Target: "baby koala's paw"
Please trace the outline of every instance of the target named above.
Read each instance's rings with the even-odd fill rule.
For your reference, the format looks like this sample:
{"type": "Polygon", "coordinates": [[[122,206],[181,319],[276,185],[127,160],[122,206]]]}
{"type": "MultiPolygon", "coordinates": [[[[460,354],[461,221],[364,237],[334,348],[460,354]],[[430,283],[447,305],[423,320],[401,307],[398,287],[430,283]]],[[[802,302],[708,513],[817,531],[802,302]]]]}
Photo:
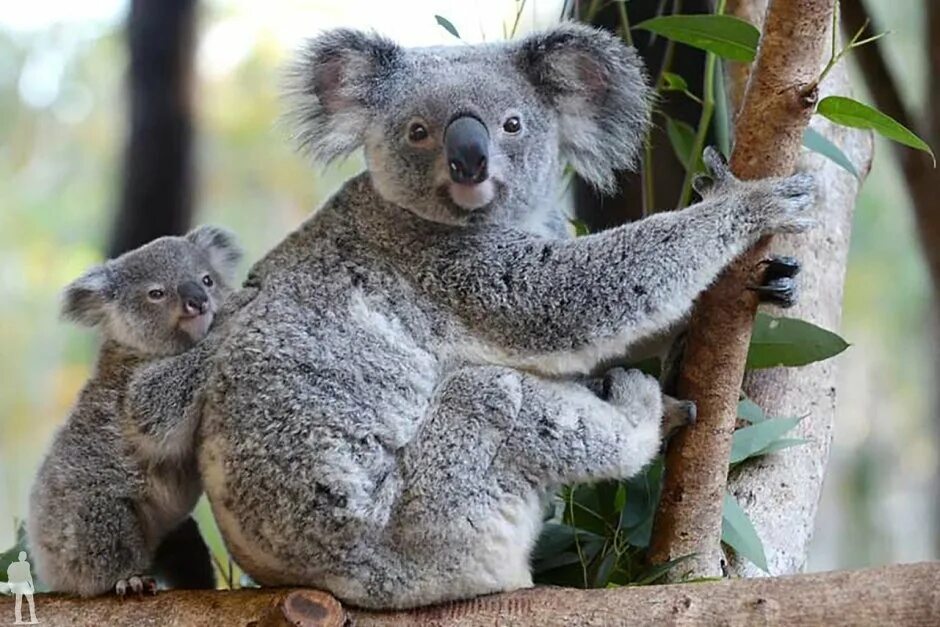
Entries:
{"type": "Polygon", "coordinates": [[[618,408],[623,412],[630,423],[636,426],[649,420],[659,420],[662,413],[662,396],[659,383],[655,378],[635,369],[629,370],[619,367],[612,369],[605,374],[603,382],[603,398],[618,408]]]}
{"type": "Polygon", "coordinates": [[[136,575],[123,579],[118,580],[114,587],[115,594],[122,599],[126,598],[127,594],[130,592],[142,598],[144,594],[156,595],[157,591],[157,584],[155,579],[151,577],[142,575],[136,575]]]}

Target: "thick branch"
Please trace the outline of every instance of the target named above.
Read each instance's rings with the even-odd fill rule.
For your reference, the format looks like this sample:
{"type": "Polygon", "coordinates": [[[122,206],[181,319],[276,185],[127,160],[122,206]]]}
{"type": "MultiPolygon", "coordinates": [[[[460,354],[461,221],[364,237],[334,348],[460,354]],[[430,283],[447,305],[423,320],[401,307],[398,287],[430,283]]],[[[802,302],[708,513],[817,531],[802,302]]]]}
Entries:
{"type": "MultiPolygon", "coordinates": [[[[404,612],[367,612],[343,609],[328,594],[307,590],[173,591],[136,601],[101,598],[85,600],[52,595],[36,595],[37,618],[45,627],[113,625],[203,627],[222,625],[294,625],[319,626],[342,625],[345,618],[358,627],[427,626],[469,627],[473,625],[586,627],[590,626],[699,625],[870,625],[893,624],[908,626],[933,625],[940,612],[940,562],[926,563],[758,580],[739,580],[692,584],[599,590],[540,588],[404,612]]],[[[0,596],[0,616],[13,617],[13,598],[0,596]]]]}
{"type": "MultiPolygon", "coordinates": [[[[755,282],[760,261],[767,256],[767,238],[735,262],[711,289],[702,295],[693,312],[678,390],[680,397],[694,400],[698,407],[698,423],[680,432],[670,444],[666,457],[666,474],[651,544],[651,560],[661,562],[693,554],[683,568],[694,576],[717,576],[723,573],[720,543],[722,502],[727,482],[727,469],[739,395],[757,300],[745,287],[755,282]]],[[[818,76],[828,41],[826,34],[832,19],[832,0],[775,0],[769,7],[759,52],[736,126],[736,141],[731,160],[731,170],[740,178],[749,179],[792,174],[800,152],[803,132],[813,112],[815,95],[803,91],[818,76]]]]}

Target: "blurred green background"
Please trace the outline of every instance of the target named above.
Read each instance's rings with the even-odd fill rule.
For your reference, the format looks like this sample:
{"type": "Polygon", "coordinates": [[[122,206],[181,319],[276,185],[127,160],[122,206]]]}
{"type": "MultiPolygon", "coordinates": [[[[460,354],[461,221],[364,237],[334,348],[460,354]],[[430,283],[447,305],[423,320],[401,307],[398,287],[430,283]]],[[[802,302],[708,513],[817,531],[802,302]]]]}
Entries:
{"type": "MultiPolygon", "coordinates": [[[[13,543],[15,520],[24,518],[30,481],[54,429],[65,417],[88,373],[97,345],[93,334],[57,320],[58,291],[87,267],[103,258],[116,206],[126,120],[123,84],[127,60],[122,28],[127,7],[124,1],[30,0],[0,13],[0,549],[13,543]]],[[[847,281],[842,335],[854,345],[839,358],[841,382],[833,452],[809,567],[814,570],[934,558],[937,445],[929,392],[933,386],[928,279],[914,237],[912,213],[892,152],[879,141],[873,168],[857,205],[847,281]]],[[[434,22],[435,13],[449,17],[466,41],[497,40],[516,13],[514,0],[389,2],[361,0],[334,2],[210,0],[200,3],[196,60],[196,167],[197,175],[196,222],[227,225],[240,235],[251,261],[261,256],[361,165],[357,157],[323,171],[312,167],[292,150],[285,131],[278,126],[279,67],[301,38],[337,24],[376,29],[406,44],[453,43],[453,38],[434,22]]],[[[884,45],[910,103],[924,103],[922,3],[875,0],[869,3],[882,27],[893,31],[884,45]]],[[[556,21],[562,3],[533,1],[526,6],[519,32],[556,21]]],[[[212,523],[202,503],[199,522],[208,530],[212,523]]],[[[856,94],[867,99],[859,81],[856,94]]]]}

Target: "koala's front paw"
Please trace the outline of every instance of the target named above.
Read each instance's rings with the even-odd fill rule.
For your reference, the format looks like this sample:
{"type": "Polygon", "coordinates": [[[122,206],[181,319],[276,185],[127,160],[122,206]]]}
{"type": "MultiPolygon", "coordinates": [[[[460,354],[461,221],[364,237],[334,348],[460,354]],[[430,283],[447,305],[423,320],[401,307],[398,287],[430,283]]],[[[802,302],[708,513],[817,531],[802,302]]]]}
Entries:
{"type": "Polygon", "coordinates": [[[134,575],[126,579],[121,579],[115,584],[114,591],[117,596],[124,600],[129,591],[130,592],[142,598],[145,593],[153,595],[157,594],[157,585],[156,580],[148,576],[138,576],[134,575]]]}
{"type": "Polygon", "coordinates": [[[744,218],[751,226],[757,235],[763,235],[779,233],[797,233],[802,232],[814,226],[817,221],[810,211],[816,204],[816,183],[814,177],[808,173],[802,172],[789,177],[749,181],[745,183],[745,194],[741,208],[745,214],[744,218]]]}
{"type": "Polygon", "coordinates": [[[612,369],[606,373],[603,383],[603,397],[623,412],[630,423],[636,426],[649,420],[659,420],[662,414],[662,395],[658,380],[638,370],[629,370],[618,367],[612,369]]]}

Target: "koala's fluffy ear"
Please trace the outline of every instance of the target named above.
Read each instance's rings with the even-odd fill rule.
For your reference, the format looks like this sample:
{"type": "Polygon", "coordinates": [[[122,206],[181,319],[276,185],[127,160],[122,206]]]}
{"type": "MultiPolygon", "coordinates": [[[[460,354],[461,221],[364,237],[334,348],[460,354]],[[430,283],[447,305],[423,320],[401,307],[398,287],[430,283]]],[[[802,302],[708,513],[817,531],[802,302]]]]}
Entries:
{"type": "Polygon", "coordinates": [[[63,291],[61,316],[65,319],[87,326],[95,326],[103,322],[106,316],[106,307],[112,296],[111,277],[106,263],[92,268],[67,286],[63,291]]]}
{"type": "Polygon", "coordinates": [[[615,170],[633,168],[648,127],[652,95],[643,66],[635,51],[607,32],[572,23],[564,23],[553,29],[532,35],[521,41],[513,51],[517,65],[537,89],[558,111],[561,157],[580,175],[603,191],[612,191],[615,186],[615,170]]]}
{"type": "Polygon", "coordinates": [[[376,34],[346,29],[339,29],[327,32],[307,42],[288,72],[288,83],[286,91],[295,138],[302,149],[309,151],[315,158],[325,162],[350,153],[362,145],[373,111],[381,107],[386,100],[394,73],[402,64],[403,50],[392,41],[376,34]]]}
{"type": "Polygon", "coordinates": [[[206,252],[213,268],[230,282],[243,255],[243,252],[234,235],[228,230],[216,226],[204,225],[191,230],[185,237],[189,241],[206,252]]]}

